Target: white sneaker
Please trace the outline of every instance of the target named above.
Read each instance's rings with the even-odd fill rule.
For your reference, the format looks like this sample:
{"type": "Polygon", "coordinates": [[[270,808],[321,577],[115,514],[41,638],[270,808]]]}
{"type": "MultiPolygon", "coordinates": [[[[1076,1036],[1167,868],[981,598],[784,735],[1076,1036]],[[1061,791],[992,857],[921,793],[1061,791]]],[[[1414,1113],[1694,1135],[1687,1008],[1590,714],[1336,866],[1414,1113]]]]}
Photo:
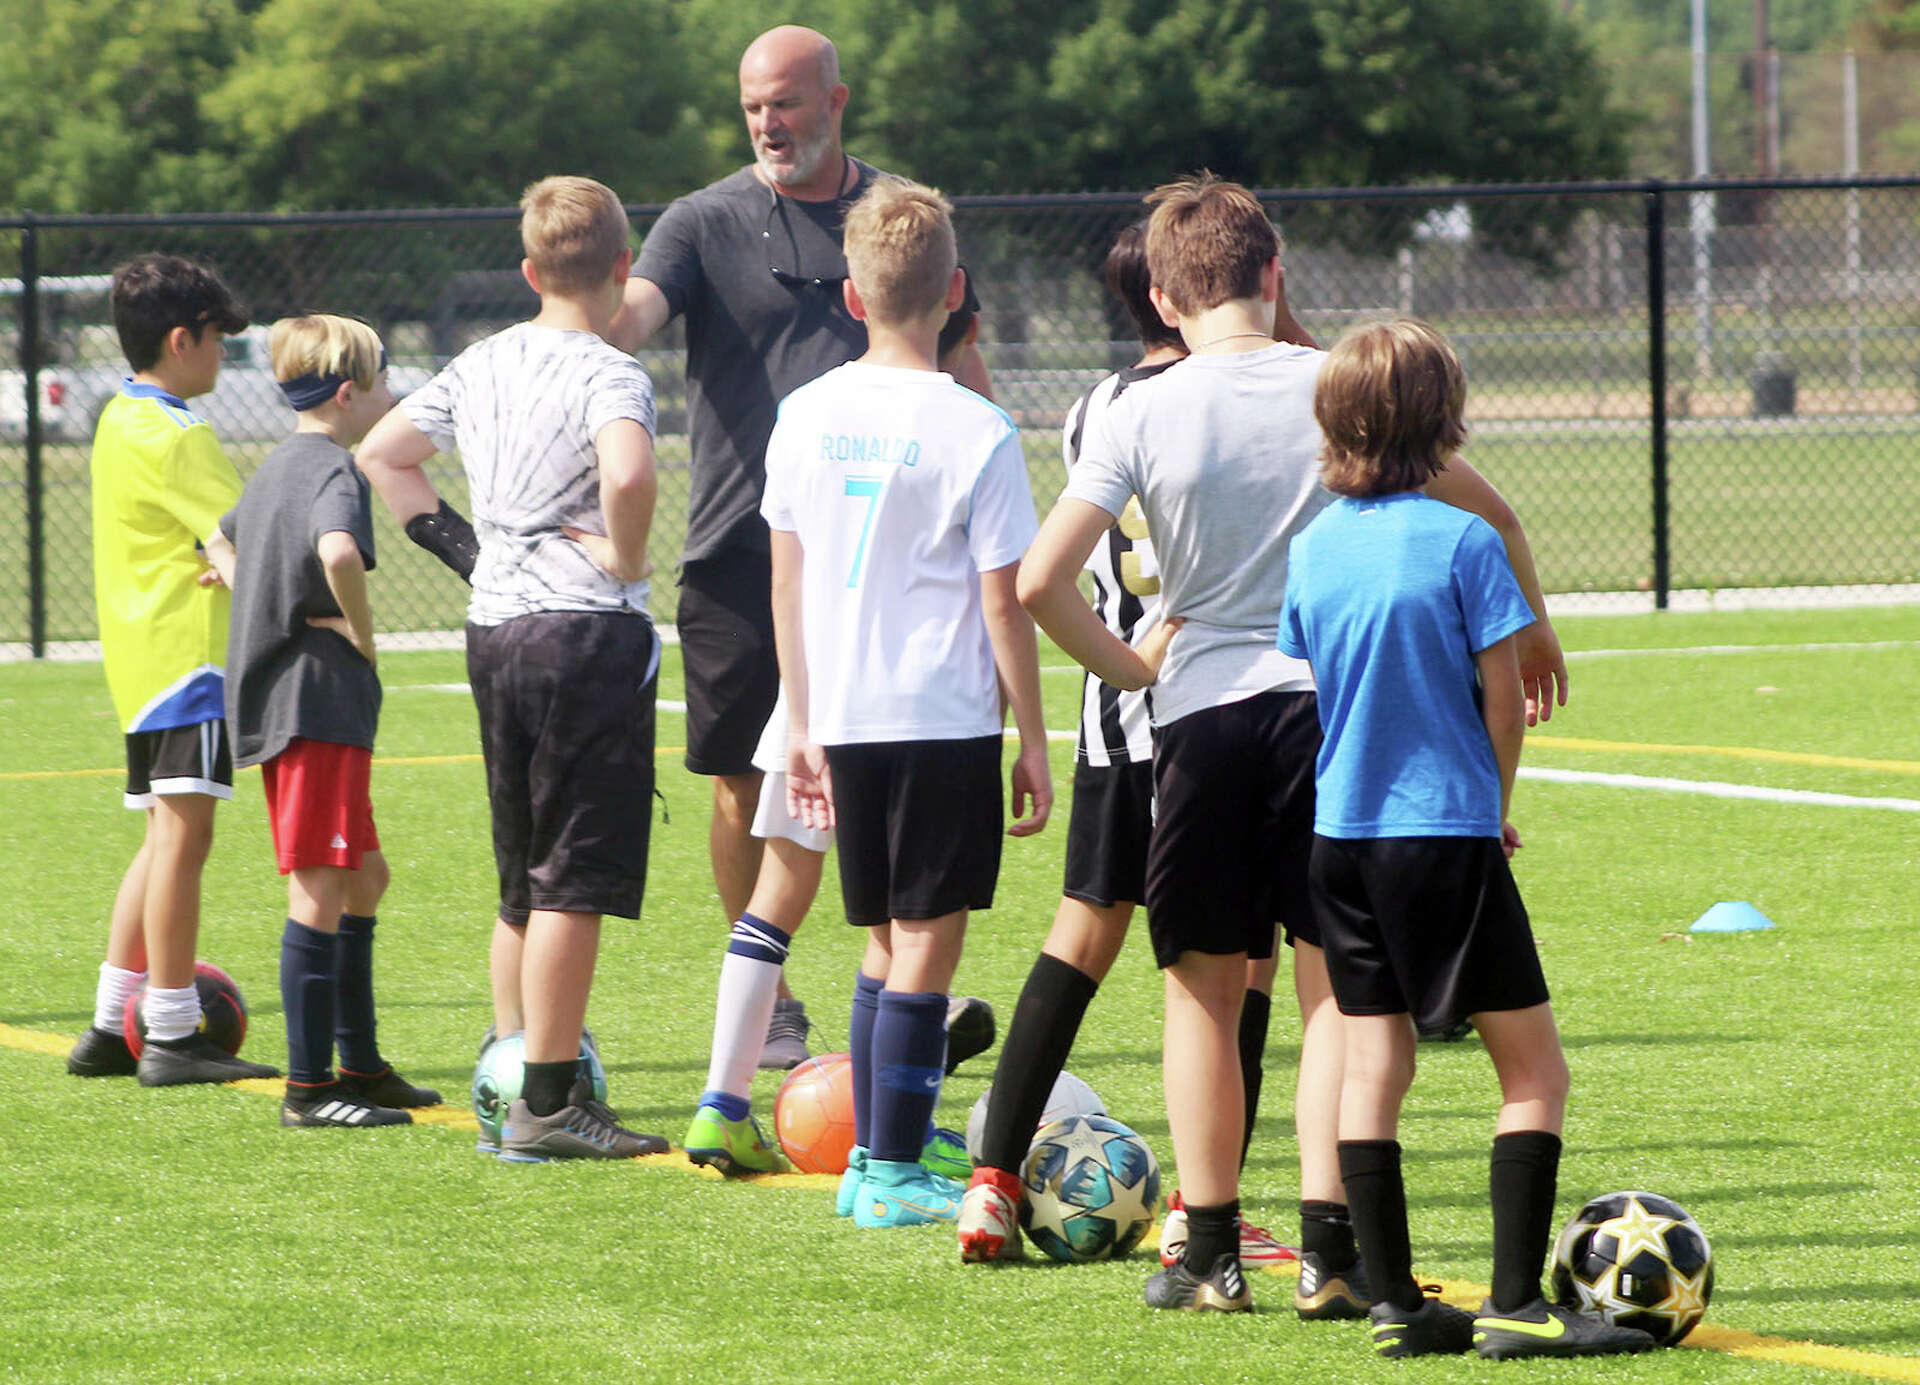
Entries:
{"type": "Polygon", "coordinates": [[[1000,1171],[978,1167],[962,1198],[957,1223],[958,1239],[963,1264],[1022,1259],[1024,1254],[1018,1212],[1018,1197],[1010,1194],[1003,1181],[1013,1177],[1000,1171]]]}
{"type": "MultiPolygon", "coordinates": [[[[1300,1258],[1298,1250],[1281,1242],[1268,1231],[1250,1223],[1242,1216],[1239,1221],[1241,1263],[1247,1268],[1267,1268],[1300,1258]]],[[[1176,1190],[1171,1199],[1161,1227],[1159,1251],[1162,1265],[1169,1268],[1183,1257],[1188,1238],[1188,1218],[1179,1194],[1176,1190]]]]}

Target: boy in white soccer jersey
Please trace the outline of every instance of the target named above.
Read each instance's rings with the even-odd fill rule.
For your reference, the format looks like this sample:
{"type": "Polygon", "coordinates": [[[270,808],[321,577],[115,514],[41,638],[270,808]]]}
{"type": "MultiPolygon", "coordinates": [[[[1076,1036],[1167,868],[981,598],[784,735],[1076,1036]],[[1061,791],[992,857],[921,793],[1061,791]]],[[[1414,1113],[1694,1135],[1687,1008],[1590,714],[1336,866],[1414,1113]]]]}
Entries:
{"type": "Polygon", "coordinates": [[[775,631],[789,716],[787,775],[791,811],[807,825],[835,827],[848,922],[867,930],[866,952],[856,979],[854,1061],[856,1120],[869,1154],[850,1199],[856,1224],[869,1228],[954,1219],[962,1188],[919,1162],[943,1074],[947,997],[970,909],[990,907],[998,870],[1003,799],[1000,783],[1004,684],[1021,742],[1011,774],[1016,837],[1042,828],[1052,803],[1034,633],[1014,594],[1017,565],[1037,526],[1017,430],[1003,412],[936,370],[937,334],[948,311],[963,299],[948,206],[933,190],[886,178],[861,197],[845,223],[848,310],[868,324],[869,351],[786,397],[769,446],[764,514],[772,530],[775,631]],[[870,1039],[859,1042],[861,1008],[872,1007],[870,1039]]]}
{"type": "Polygon", "coordinates": [[[489,962],[497,1033],[526,1033],[523,1094],[508,1107],[498,1154],[513,1162],[665,1153],[666,1140],[625,1130],[578,1073],[579,1051],[604,914],[637,919],[644,891],[652,801],[655,694],[660,645],[647,612],[646,549],[656,491],[652,384],[636,360],[605,342],[631,262],[626,213],[611,190],[589,178],[551,177],[531,185],[522,201],[523,272],[541,299],[540,314],[469,348],[374,427],[357,457],[401,522],[439,513],[439,498],[419,466],[442,447],[456,447],[468,477],[479,544],[467,630],[468,672],[480,719],[501,893],[489,962]]]}

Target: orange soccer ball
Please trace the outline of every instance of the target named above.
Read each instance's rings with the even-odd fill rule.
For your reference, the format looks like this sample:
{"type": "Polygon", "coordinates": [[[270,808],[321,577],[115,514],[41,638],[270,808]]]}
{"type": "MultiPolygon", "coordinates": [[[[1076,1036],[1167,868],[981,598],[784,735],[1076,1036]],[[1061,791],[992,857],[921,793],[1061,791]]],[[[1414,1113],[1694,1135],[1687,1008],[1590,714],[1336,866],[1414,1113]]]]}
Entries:
{"type": "Polygon", "coordinates": [[[851,1056],[845,1052],[815,1056],[795,1067],[782,1083],[774,1104],[774,1127],[783,1152],[797,1171],[832,1174],[844,1173],[855,1138],[854,1080],[851,1056]]]}

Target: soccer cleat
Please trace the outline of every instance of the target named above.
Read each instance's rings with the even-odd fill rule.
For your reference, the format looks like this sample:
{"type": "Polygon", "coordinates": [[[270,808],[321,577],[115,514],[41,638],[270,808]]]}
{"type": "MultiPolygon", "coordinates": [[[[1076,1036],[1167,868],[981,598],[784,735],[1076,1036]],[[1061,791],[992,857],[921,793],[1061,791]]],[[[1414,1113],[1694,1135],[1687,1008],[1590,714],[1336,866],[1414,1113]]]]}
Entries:
{"type": "Polygon", "coordinates": [[[985,1166],[974,1168],[960,1205],[957,1230],[962,1263],[983,1263],[1022,1259],[1024,1254],[1019,1219],[1021,1185],[1017,1175],[985,1166]]]}
{"type": "Polygon", "coordinates": [[[1145,1301],[1151,1308],[1196,1311],[1247,1312],[1253,1309],[1253,1299],[1237,1256],[1231,1251],[1220,1254],[1205,1277],[1197,1276],[1182,1262],[1161,1269],[1149,1279],[1145,1291],[1145,1301]]]}
{"type": "Polygon", "coordinates": [[[665,1142],[658,1137],[637,1134],[579,1105],[570,1105],[546,1116],[535,1116],[521,1097],[511,1103],[504,1122],[499,1157],[507,1162],[538,1163],[554,1159],[626,1159],[664,1151],[665,1142]]]}
{"type": "Polygon", "coordinates": [[[768,1146],[756,1121],[750,1114],[737,1120],[728,1120],[716,1106],[704,1105],[697,1109],[683,1142],[687,1157],[696,1164],[715,1168],[724,1175],[735,1176],[782,1171],[787,1166],[780,1154],[768,1146]]]}
{"type": "Polygon", "coordinates": [[[137,1063],[122,1033],[93,1026],[87,1029],[74,1044],[67,1057],[67,1071],[74,1076],[89,1077],[135,1075],[137,1063]]]}
{"type": "Polygon", "coordinates": [[[964,1190],[960,1185],[913,1162],[889,1161],[868,1158],[856,1198],[853,1215],[855,1224],[863,1228],[892,1227],[956,1221],[964,1190]]]}
{"type": "Polygon", "coordinates": [[[1473,1349],[1474,1316],[1466,1311],[1430,1297],[1424,1299],[1419,1309],[1410,1311],[1390,1302],[1375,1303],[1370,1310],[1372,1343],[1375,1351],[1383,1357],[1394,1358],[1441,1354],[1463,1354],[1473,1349]]]}
{"type": "Polygon", "coordinates": [[[1656,1346],[1653,1336],[1638,1329],[1608,1324],[1601,1319],[1538,1298],[1516,1310],[1501,1313],[1488,1298],[1472,1321],[1472,1344],[1481,1356],[1491,1359],[1510,1359],[1530,1357],[1568,1357],[1643,1352],[1656,1346]]]}
{"type": "Polygon", "coordinates": [[[140,1084],[147,1087],[229,1082],[252,1078],[278,1078],[281,1074],[276,1068],[239,1059],[197,1031],[177,1041],[147,1040],[137,1064],[137,1073],[140,1084]]]}
{"type": "MultiPolygon", "coordinates": [[[[1281,1242],[1264,1228],[1251,1224],[1242,1216],[1239,1221],[1240,1257],[1243,1267],[1265,1268],[1301,1258],[1296,1249],[1281,1242]]],[[[1162,1266],[1171,1266],[1183,1257],[1188,1237],[1187,1213],[1177,1190],[1170,1200],[1160,1233],[1159,1253],[1162,1266]]]]}
{"type": "Polygon", "coordinates": [[[1366,1318],[1371,1304],[1371,1294],[1363,1263],[1357,1257],[1350,1268],[1339,1271],[1331,1270],[1317,1252],[1307,1252],[1301,1256],[1299,1278],[1296,1286],[1294,1303],[1298,1316],[1305,1320],[1341,1320],[1366,1318]]]}
{"type": "Polygon", "coordinates": [[[947,1038],[946,1073],[950,1076],[960,1064],[990,1048],[996,1036],[994,1013],[990,1004],[980,997],[954,996],[949,999],[946,1023],[947,1038]]]}
{"type": "Polygon", "coordinates": [[[972,1176],[973,1166],[966,1150],[965,1137],[956,1131],[936,1127],[931,1132],[922,1150],[920,1162],[930,1170],[957,1182],[964,1182],[972,1176]]]}
{"type": "Polygon", "coordinates": [[[341,1079],[308,1088],[289,1082],[280,1115],[280,1122],[285,1127],[314,1128],[363,1128],[412,1124],[412,1117],[407,1111],[375,1104],[359,1096],[341,1079]]]}
{"type": "Polygon", "coordinates": [[[762,1070],[790,1070],[811,1057],[807,1042],[807,1036],[812,1026],[806,1015],[803,1003],[796,999],[776,999],[758,1064],[762,1070]]]}
{"type": "Polygon", "coordinates": [[[853,1216],[868,1161],[868,1149],[864,1146],[855,1145],[849,1150],[848,1165],[842,1176],[836,1192],[835,1212],[838,1216],[849,1217],[853,1216]]]}
{"type": "Polygon", "coordinates": [[[399,1109],[430,1107],[442,1103],[439,1091],[411,1085],[389,1065],[378,1074],[370,1076],[351,1072],[343,1068],[338,1070],[338,1079],[348,1094],[371,1105],[399,1109]]]}

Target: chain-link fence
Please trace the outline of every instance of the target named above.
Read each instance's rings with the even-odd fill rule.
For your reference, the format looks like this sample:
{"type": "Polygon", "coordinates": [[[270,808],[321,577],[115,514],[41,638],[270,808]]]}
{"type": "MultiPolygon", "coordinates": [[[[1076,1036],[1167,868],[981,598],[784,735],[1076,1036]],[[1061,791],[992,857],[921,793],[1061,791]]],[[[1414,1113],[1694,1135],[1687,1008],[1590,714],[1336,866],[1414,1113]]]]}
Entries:
{"type": "MultiPolygon", "coordinates": [[[[1920,579],[1920,178],[1365,190],[1263,195],[1286,237],[1287,288],[1301,322],[1326,343],[1353,321],[1388,313],[1418,313],[1448,332],[1469,370],[1470,456],[1523,515],[1549,592],[1629,592],[1795,586],[1890,588],[1920,579]]],[[[160,248],[213,263],[252,307],[257,322],[313,309],[354,313],[383,331],[400,389],[420,381],[471,341],[529,314],[535,302],[521,281],[514,210],[400,213],[0,219],[0,545],[18,579],[0,583],[0,643],[31,648],[93,636],[87,457],[94,417],[124,373],[106,308],[106,275],[131,254],[160,248]]],[[[1138,353],[1129,325],[1104,293],[1096,269],[1115,232],[1143,210],[1136,195],[958,199],[958,236],[983,300],[982,346],[999,399],[1025,431],[1036,494],[1044,506],[1061,483],[1057,424],[1079,392],[1138,353]]],[[[677,323],[641,353],[659,394],[661,485],[653,545],[656,614],[670,620],[688,489],[683,356],[677,323]]],[[[258,335],[234,340],[216,392],[198,402],[245,476],[293,423],[275,390],[258,335]]],[[[375,609],[385,631],[454,630],[463,617],[465,589],[382,517],[375,609]]],[[[457,458],[438,458],[430,474],[457,506],[466,502],[457,458]]],[[[660,208],[632,209],[642,237],[660,208]]]]}

